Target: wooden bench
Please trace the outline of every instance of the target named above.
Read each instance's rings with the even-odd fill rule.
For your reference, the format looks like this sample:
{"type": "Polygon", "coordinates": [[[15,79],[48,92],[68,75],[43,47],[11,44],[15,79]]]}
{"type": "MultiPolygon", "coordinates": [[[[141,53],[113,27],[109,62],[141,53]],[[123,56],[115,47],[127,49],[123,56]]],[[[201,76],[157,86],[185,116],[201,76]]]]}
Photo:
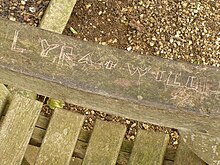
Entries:
{"type": "MultiPolygon", "coordinates": [[[[42,103],[29,99],[19,95],[14,95],[8,106],[5,103],[4,107],[8,107],[6,113],[4,113],[0,124],[1,154],[0,164],[59,164],[116,164],[116,162],[123,164],[155,164],[162,165],[169,140],[169,136],[163,133],[140,130],[134,143],[124,139],[126,128],[122,124],[97,120],[93,132],[89,131],[81,130],[82,125],[84,120],[83,116],[76,113],[60,109],[55,110],[51,119],[39,115],[42,103]]],[[[187,148],[179,147],[176,158],[176,164],[180,164],[183,159],[184,163],[190,158],[189,164],[192,160],[196,163],[201,162],[201,164],[205,164],[204,162],[192,153],[188,154],[190,149],[187,148]]],[[[8,93],[7,88],[3,87],[0,93],[8,93]]],[[[0,100],[6,99],[7,95],[5,97],[0,100]]],[[[166,163],[171,162],[167,160],[166,163]]]]}
{"type": "MultiPolygon", "coordinates": [[[[33,91],[40,94],[108,113],[118,115],[143,122],[147,122],[179,129],[182,138],[176,160],[177,164],[183,160],[188,164],[194,161],[205,164],[200,158],[210,164],[218,164],[220,160],[219,150],[220,124],[220,107],[218,99],[220,90],[217,85],[220,78],[218,69],[204,66],[198,66],[161,59],[154,57],[144,57],[137,54],[81,41],[75,39],[6,20],[0,19],[0,82],[33,91]],[[188,159],[188,155],[193,156],[188,159]]],[[[17,95],[13,96],[13,100],[8,99],[9,93],[6,88],[2,85],[0,96],[0,112],[7,108],[6,103],[11,102],[1,125],[1,142],[2,152],[7,154],[0,157],[1,164],[13,163],[13,161],[19,164],[24,156],[25,149],[29,150],[28,143],[37,145],[42,144],[36,159],[36,164],[60,163],[67,164],[72,160],[71,156],[79,143],[80,131],[83,120],[83,116],[61,110],[56,110],[44,138],[45,131],[38,127],[34,128],[40,109],[40,103],[17,95]],[[60,124],[67,121],[72,121],[65,125],[60,124]],[[61,144],[54,145],[55,139],[61,144]],[[12,150],[12,145],[16,146],[13,151],[12,150]],[[11,139],[19,137],[16,141],[11,139]],[[19,126],[20,120],[23,124],[19,126]],[[75,125],[69,124],[75,122],[75,125]]],[[[115,164],[117,160],[122,155],[120,151],[123,147],[124,126],[117,124],[97,121],[91,138],[87,139],[88,147],[80,160],[74,159],[81,164],[92,164],[102,160],[109,164],[115,164]],[[103,146],[102,151],[97,150],[97,146],[103,146]],[[107,136],[99,137],[102,131],[107,136]],[[108,128],[109,132],[100,128],[108,128]],[[110,138],[108,133],[111,133],[112,139],[110,138]]],[[[168,141],[167,135],[156,134],[145,131],[139,131],[131,153],[127,154],[129,157],[128,164],[146,164],[146,160],[151,164],[162,164],[168,141]]],[[[51,28],[46,26],[49,21],[53,26],[62,24],[53,23],[55,18],[61,18],[66,23],[71,12],[69,8],[66,15],[61,15],[55,10],[58,5],[53,1],[49,7],[52,12],[48,12],[43,19],[40,27],[54,32],[60,33],[64,27],[51,28]]],[[[60,0],[57,3],[64,2],[60,0]]]]}

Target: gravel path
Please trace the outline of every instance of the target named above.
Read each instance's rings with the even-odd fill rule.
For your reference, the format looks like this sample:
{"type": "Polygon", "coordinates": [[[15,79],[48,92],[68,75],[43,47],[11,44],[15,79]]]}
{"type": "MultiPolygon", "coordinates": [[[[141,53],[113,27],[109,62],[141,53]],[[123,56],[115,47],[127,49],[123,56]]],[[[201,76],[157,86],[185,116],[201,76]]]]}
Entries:
{"type": "Polygon", "coordinates": [[[49,2],[49,0],[0,0],[0,16],[8,19],[13,21],[17,21],[23,23],[28,24],[32,26],[38,26],[39,22],[39,21],[43,15],[44,12],[49,2]]]}
{"type": "Polygon", "coordinates": [[[103,45],[109,45],[130,51],[135,51],[141,53],[139,54],[157,56],[168,59],[185,61],[196,64],[202,64],[216,66],[220,66],[220,0],[157,0],[153,1],[149,0],[119,0],[115,1],[111,0],[78,0],[68,25],[64,34],[72,35],[79,38],[96,42],[103,45]],[[79,34],[71,34],[69,28],[73,27],[79,34]]]}

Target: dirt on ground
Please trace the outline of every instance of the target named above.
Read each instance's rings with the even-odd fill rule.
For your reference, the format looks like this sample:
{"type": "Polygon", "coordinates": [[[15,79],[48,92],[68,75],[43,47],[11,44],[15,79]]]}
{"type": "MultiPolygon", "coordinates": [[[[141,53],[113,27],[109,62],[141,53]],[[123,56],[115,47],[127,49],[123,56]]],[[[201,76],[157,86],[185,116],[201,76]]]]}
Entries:
{"type": "Polygon", "coordinates": [[[70,20],[64,32],[64,34],[73,36],[85,40],[97,42],[103,45],[109,45],[129,51],[134,51],[144,55],[152,55],[173,60],[184,61],[197,64],[203,64],[215,66],[220,66],[220,0],[134,0],[78,0],[74,9],[70,20]],[[70,29],[70,26],[76,30],[77,34],[73,34],[70,29]]]}
{"type": "Polygon", "coordinates": [[[49,4],[49,0],[0,0],[0,16],[7,19],[31,25],[32,26],[38,26],[39,22],[43,15],[45,11],[48,4],[49,4]]]}

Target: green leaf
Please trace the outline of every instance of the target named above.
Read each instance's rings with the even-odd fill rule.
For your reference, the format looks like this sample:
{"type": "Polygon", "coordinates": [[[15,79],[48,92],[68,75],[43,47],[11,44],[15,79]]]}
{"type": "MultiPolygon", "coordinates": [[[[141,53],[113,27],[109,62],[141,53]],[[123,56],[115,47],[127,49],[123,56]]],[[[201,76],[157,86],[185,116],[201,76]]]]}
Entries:
{"type": "Polygon", "coordinates": [[[64,104],[65,105],[64,101],[57,100],[55,99],[50,99],[52,98],[48,99],[47,104],[51,109],[59,108],[63,108],[64,104]]]}
{"type": "Polygon", "coordinates": [[[70,31],[74,34],[78,34],[76,30],[74,28],[70,27],[70,31]]]}

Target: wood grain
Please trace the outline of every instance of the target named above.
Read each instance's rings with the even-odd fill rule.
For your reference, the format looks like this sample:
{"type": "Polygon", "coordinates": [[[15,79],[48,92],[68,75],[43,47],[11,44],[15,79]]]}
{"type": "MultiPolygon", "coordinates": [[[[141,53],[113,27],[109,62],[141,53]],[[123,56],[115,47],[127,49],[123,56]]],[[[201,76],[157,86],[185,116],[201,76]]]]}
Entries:
{"type": "Polygon", "coordinates": [[[93,132],[89,141],[89,144],[82,164],[85,165],[95,165],[100,164],[111,165],[115,165],[117,160],[118,155],[122,144],[126,129],[125,125],[122,125],[118,123],[112,123],[104,121],[98,120],[97,119],[93,132]]]}
{"type": "Polygon", "coordinates": [[[1,147],[0,154],[0,164],[3,165],[16,165],[21,163],[26,150],[27,146],[32,134],[36,122],[42,106],[42,103],[22,97],[18,95],[15,95],[12,99],[8,110],[2,124],[1,123],[0,130],[0,149],[1,147]]]}
{"type": "Polygon", "coordinates": [[[162,165],[163,163],[165,153],[168,145],[169,140],[169,136],[170,135],[159,132],[153,132],[149,131],[139,130],[136,138],[134,144],[129,161],[128,165],[147,165],[145,164],[154,165],[162,165]]]}
{"type": "Polygon", "coordinates": [[[192,131],[190,132],[181,130],[180,133],[182,143],[187,146],[184,148],[189,148],[187,149],[192,151],[190,152],[196,154],[199,158],[203,160],[207,163],[211,165],[211,164],[215,165],[216,164],[220,164],[220,149],[219,136],[207,136],[206,134],[202,133],[197,133],[192,131]]]}
{"type": "Polygon", "coordinates": [[[76,0],[51,0],[43,17],[40,23],[39,27],[46,30],[51,31],[58,33],[62,33],[68,21],[74,6],[75,6],[76,0]]]}
{"type": "Polygon", "coordinates": [[[198,131],[204,130],[209,134],[215,136],[219,136],[220,121],[219,96],[219,81],[220,77],[219,70],[211,67],[194,65],[166,60],[150,56],[142,56],[135,53],[131,53],[121,50],[115,49],[105,46],[101,46],[93,43],[80,41],[69,37],[53,33],[36,28],[0,19],[0,39],[1,43],[0,56],[0,81],[4,83],[25,88],[50,97],[108,113],[130,118],[136,120],[180,129],[198,131]],[[29,31],[28,35],[25,31],[29,31]]]}
{"type": "Polygon", "coordinates": [[[206,165],[206,163],[202,160],[193,152],[188,148],[186,144],[182,141],[179,145],[176,156],[174,161],[174,165],[187,165],[185,164],[190,165],[206,165]]]}
{"type": "Polygon", "coordinates": [[[85,117],[79,114],[64,110],[59,109],[55,109],[54,113],[48,127],[46,134],[44,138],[40,149],[39,154],[35,163],[37,165],[41,164],[41,165],[45,164],[46,165],[50,164],[53,165],[68,165],[70,162],[73,152],[77,140],[85,117]]]}
{"type": "Polygon", "coordinates": [[[0,84],[0,119],[1,117],[1,116],[6,105],[7,101],[9,97],[9,92],[7,88],[6,88],[4,84],[0,84]]]}

